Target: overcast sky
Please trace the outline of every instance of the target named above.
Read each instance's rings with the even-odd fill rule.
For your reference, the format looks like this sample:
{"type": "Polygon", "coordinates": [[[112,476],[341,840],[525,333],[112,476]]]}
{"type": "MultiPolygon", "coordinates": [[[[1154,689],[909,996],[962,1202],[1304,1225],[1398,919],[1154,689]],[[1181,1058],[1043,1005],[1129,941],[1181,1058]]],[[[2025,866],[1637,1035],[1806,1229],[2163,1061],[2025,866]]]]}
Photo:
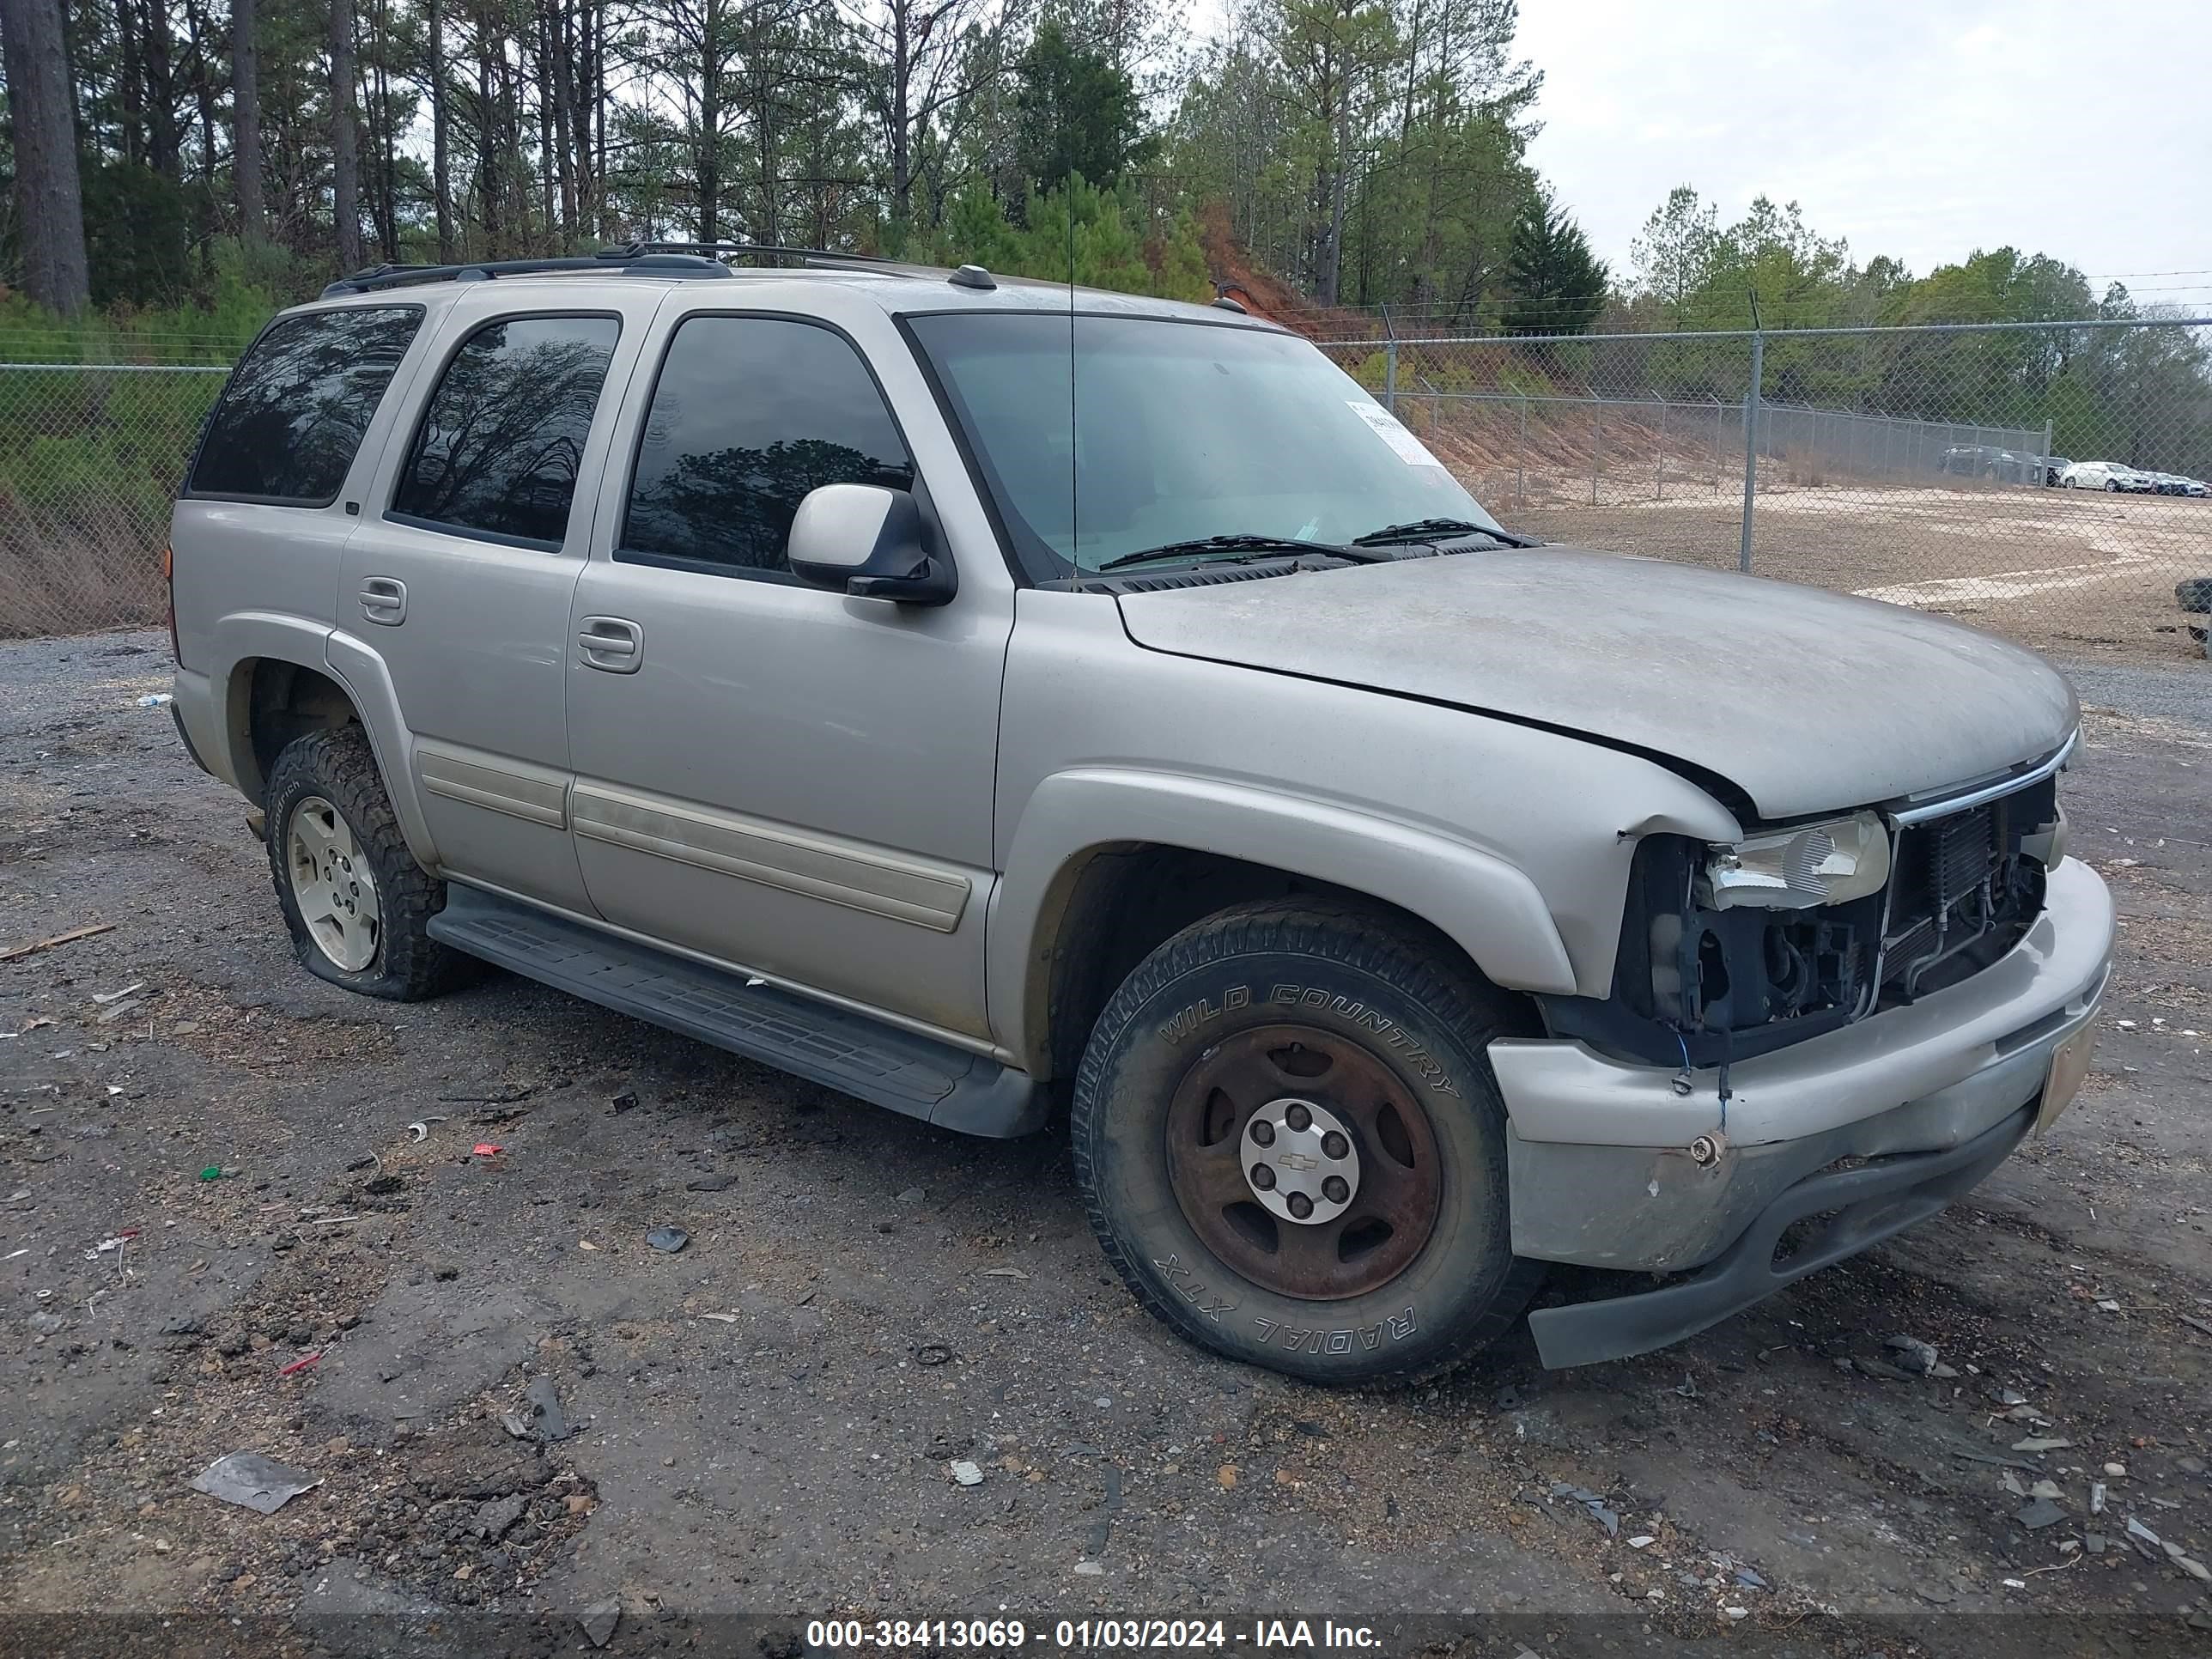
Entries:
{"type": "Polygon", "coordinates": [[[1521,0],[1518,50],[1545,73],[1533,161],[1616,272],[1626,275],[1630,241],[1671,186],[1691,183],[1730,222],[1759,194],[1802,203],[1808,223],[1824,236],[1847,238],[1856,260],[1888,252],[1917,274],[2006,243],[2068,260],[2097,280],[2124,274],[2140,302],[2179,301],[2212,315],[2212,2],[2180,0],[1521,0]]]}

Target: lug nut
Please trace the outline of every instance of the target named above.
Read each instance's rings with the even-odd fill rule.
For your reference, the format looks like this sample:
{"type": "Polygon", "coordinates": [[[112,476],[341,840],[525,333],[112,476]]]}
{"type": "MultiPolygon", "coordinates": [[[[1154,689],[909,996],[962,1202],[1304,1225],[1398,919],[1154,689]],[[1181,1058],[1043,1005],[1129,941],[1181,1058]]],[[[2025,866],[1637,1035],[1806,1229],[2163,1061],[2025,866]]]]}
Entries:
{"type": "Polygon", "coordinates": [[[1299,1220],[1306,1219],[1311,1215],[1314,1207],[1311,1199],[1303,1193],[1294,1193],[1289,1196],[1288,1205],[1293,1216],[1299,1220]]]}
{"type": "Polygon", "coordinates": [[[1348,1199],[1350,1189],[1347,1182],[1341,1176],[1331,1176],[1324,1179],[1322,1188],[1324,1197],[1332,1203],[1343,1203],[1348,1199]]]}
{"type": "Polygon", "coordinates": [[[1312,1120],[1310,1112],[1304,1103],[1297,1103],[1291,1105],[1285,1113],[1285,1120],[1287,1127],[1295,1132],[1304,1132],[1310,1127],[1312,1120]]]}
{"type": "Polygon", "coordinates": [[[1249,1178],[1255,1188],[1262,1191],[1273,1190],[1276,1183],[1276,1178],[1272,1169],[1265,1164],[1253,1165],[1249,1178]]]}
{"type": "Polygon", "coordinates": [[[1323,1137],[1322,1148],[1325,1154],[1333,1160],[1341,1160],[1347,1156],[1350,1150],[1348,1139],[1341,1133],[1331,1131],[1323,1137]]]}
{"type": "Polygon", "coordinates": [[[1250,1135],[1255,1143],[1263,1147],[1273,1146],[1275,1139],[1275,1132],[1273,1125],[1267,1120],[1260,1119],[1253,1122],[1250,1128],[1250,1135]]]}

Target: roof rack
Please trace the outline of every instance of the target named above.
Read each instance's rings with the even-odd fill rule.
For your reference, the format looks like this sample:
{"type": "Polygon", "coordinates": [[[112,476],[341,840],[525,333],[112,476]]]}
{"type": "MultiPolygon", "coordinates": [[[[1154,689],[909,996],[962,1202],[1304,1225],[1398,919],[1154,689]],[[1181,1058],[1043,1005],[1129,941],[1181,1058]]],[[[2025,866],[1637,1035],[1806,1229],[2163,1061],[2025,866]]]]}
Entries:
{"type": "Polygon", "coordinates": [[[380,264],[338,278],[322,291],[326,298],[439,282],[474,282],[528,274],[615,270],[639,274],[715,277],[730,276],[729,259],[740,257],[884,268],[889,273],[901,270],[897,263],[877,256],[825,250],[728,241],[702,242],[636,241],[603,248],[590,255],[524,258],[444,264],[380,264]]]}
{"type": "Polygon", "coordinates": [[[721,259],[732,257],[791,258],[804,260],[893,267],[902,263],[884,256],[789,246],[752,243],[726,240],[713,241],[637,241],[602,249],[595,258],[619,258],[664,254],[690,254],[721,259]]]}

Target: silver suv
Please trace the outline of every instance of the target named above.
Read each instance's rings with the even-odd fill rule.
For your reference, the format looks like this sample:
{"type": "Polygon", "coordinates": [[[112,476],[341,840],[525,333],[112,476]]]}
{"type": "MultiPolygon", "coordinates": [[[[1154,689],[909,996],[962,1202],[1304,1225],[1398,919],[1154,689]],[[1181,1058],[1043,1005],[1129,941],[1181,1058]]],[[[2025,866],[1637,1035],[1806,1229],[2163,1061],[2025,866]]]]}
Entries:
{"type": "Polygon", "coordinates": [[[2027,651],[1907,610],[1691,567],[1538,544],[1503,530],[1408,429],[1306,342],[1222,302],[1212,308],[841,258],[737,270],[714,252],[635,248],[575,262],[368,272],[275,320],[241,362],[209,422],[173,520],[178,723],[197,760],[255,807],[284,918],[308,970],[369,995],[426,997],[477,958],[951,1129],[1006,1137],[1064,1123],[1089,1215],[1112,1264],[1154,1315],[1221,1353],[1328,1382],[1430,1373],[1508,1330],[1553,1261],[1662,1276],[1528,1316],[1545,1361],[1571,1365],[1664,1346],[1942,1207],[2063,1109],[2082,1077],[2114,932],[2106,888],[2066,848],[2056,787],[2078,719],[2067,682],[2027,651]]]}

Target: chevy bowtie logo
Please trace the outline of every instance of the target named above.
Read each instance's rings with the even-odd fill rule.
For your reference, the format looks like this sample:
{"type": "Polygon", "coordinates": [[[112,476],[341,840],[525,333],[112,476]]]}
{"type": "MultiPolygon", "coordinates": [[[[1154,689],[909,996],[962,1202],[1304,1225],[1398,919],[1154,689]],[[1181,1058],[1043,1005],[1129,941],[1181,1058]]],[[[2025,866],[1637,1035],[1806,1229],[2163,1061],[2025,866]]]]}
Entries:
{"type": "Polygon", "coordinates": [[[1278,1154],[1276,1161],[1281,1167],[1296,1171],[1307,1171],[1317,1168],[1318,1159],[1291,1150],[1286,1150],[1278,1154]]]}

